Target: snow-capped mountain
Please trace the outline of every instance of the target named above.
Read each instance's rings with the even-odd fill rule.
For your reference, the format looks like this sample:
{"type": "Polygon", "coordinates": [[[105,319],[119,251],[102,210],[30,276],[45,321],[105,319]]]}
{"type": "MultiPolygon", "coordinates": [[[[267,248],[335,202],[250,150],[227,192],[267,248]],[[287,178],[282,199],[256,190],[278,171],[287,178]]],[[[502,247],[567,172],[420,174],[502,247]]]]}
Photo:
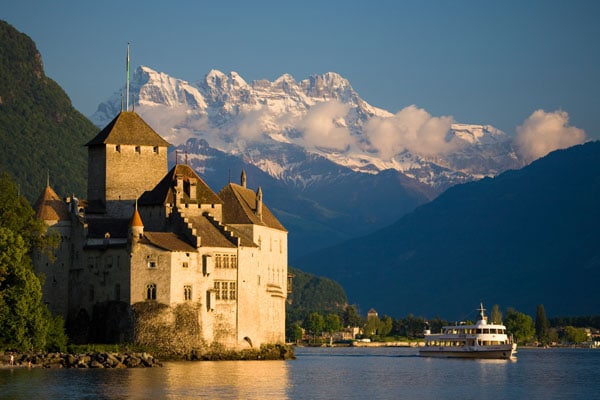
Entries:
{"type": "MultiPolygon", "coordinates": [[[[355,172],[375,174],[391,168],[439,191],[455,184],[496,174],[510,168],[521,167],[522,163],[511,149],[511,137],[489,125],[458,124],[450,117],[432,117],[424,110],[411,105],[395,114],[370,105],[359,96],[346,79],[333,72],[313,76],[298,82],[286,73],[274,81],[258,80],[248,83],[237,72],[223,73],[213,69],[200,82],[190,83],[142,66],[135,71],[131,84],[135,110],[163,137],[175,146],[184,146],[188,139],[203,139],[212,148],[237,156],[275,178],[296,185],[307,186],[322,178],[323,171],[308,171],[300,166],[304,161],[298,158],[298,153],[321,157],[355,172]]],[[[101,104],[91,119],[99,127],[105,126],[121,110],[123,101],[120,93],[115,93],[109,100],[101,104]]]]}
{"type": "MultiPolygon", "coordinates": [[[[513,151],[508,135],[490,126],[458,124],[450,117],[434,117],[412,105],[394,114],[370,105],[361,98],[346,79],[334,73],[312,76],[299,82],[289,75],[283,75],[274,81],[260,80],[248,83],[234,71],[228,74],[212,70],[200,82],[191,83],[140,66],[135,72],[130,88],[135,111],[179,151],[179,163],[184,161],[194,168],[211,187],[218,190],[245,168],[250,187],[262,186],[265,201],[289,231],[290,259],[384,227],[433,198],[447,187],[521,166],[513,151]]],[[[100,128],[104,127],[122,110],[122,94],[117,93],[100,105],[91,120],[100,128]]],[[[174,163],[176,153],[171,148],[170,161],[174,163]]]]}

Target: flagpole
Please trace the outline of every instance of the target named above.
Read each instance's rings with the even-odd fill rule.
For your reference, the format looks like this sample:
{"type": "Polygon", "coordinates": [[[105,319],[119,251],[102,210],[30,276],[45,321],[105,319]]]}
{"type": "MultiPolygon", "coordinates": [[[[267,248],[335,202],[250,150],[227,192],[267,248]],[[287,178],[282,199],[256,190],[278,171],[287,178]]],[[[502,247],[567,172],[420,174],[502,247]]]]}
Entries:
{"type": "Polygon", "coordinates": [[[126,107],[125,111],[129,111],[129,95],[130,75],[130,44],[128,43],[127,47],[126,68],[126,107]]]}

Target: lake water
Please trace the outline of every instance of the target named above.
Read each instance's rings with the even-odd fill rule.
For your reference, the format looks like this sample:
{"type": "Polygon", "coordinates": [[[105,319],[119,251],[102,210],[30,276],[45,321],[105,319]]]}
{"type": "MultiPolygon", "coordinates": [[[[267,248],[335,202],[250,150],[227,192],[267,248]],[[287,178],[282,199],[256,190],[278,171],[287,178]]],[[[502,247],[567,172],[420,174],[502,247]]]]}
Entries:
{"type": "Polygon", "coordinates": [[[419,357],[415,348],[297,348],[296,352],[297,360],[288,361],[166,362],[162,368],[121,370],[37,369],[0,369],[0,399],[279,399],[462,399],[600,399],[600,350],[576,349],[519,349],[517,359],[513,361],[445,359],[419,357]]]}

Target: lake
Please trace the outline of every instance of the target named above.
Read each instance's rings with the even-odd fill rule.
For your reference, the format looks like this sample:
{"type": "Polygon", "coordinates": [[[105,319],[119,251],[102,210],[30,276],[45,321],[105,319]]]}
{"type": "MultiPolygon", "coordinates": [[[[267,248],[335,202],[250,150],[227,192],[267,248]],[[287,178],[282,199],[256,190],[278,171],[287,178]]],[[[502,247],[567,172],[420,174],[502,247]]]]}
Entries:
{"type": "Polygon", "coordinates": [[[0,399],[7,399],[230,399],[424,399],[600,399],[600,350],[582,349],[519,349],[516,360],[470,360],[429,358],[419,357],[414,348],[297,348],[296,352],[297,360],[290,361],[165,362],[163,368],[118,370],[42,369],[0,369],[0,399]]]}

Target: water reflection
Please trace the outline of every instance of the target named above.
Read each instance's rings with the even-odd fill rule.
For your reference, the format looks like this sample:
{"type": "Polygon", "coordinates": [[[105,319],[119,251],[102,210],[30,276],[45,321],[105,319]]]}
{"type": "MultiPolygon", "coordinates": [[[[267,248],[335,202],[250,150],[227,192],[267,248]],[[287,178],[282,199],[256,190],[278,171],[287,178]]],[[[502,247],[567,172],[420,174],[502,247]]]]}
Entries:
{"type": "Polygon", "coordinates": [[[287,399],[287,391],[289,384],[289,378],[288,363],[281,361],[221,361],[219,362],[174,362],[166,363],[162,369],[156,369],[161,375],[156,375],[146,370],[132,370],[128,377],[128,381],[125,386],[128,393],[127,398],[154,398],[177,399],[205,397],[206,398],[230,398],[261,399],[268,398],[287,399]]]}

